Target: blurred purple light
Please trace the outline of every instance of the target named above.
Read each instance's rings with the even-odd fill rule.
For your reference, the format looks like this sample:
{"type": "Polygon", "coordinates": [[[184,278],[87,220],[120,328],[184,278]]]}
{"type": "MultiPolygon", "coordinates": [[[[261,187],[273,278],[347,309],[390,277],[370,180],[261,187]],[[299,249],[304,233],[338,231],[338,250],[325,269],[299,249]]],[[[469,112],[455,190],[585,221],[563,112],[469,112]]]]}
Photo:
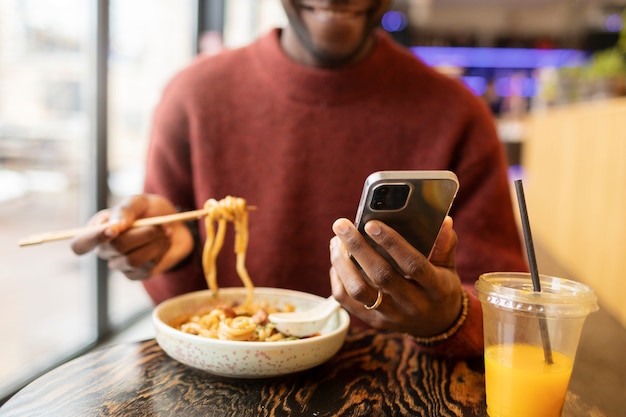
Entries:
{"type": "MultiPolygon", "coordinates": [[[[531,97],[536,96],[538,89],[538,81],[530,75],[533,70],[539,68],[549,68],[572,67],[585,65],[590,55],[585,51],[566,49],[497,48],[441,47],[411,47],[412,52],[429,66],[450,66],[462,69],[486,69],[497,72],[494,78],[496,93],[502,97],[514,96],[531,97]]],[[[464,84],[477,95],[482,95],[486,91],[488,79],[481,75],[474,75],[470,72],[460,77],[464,84]]]]}
{"type": "Polygon", "coordinates": [[[497,94],[502,97],[508,97],[512,95],[524,97],[532,97],[536,95],[537,91],[537,82],[535,79],[527,77],[501,77],[496,80],[494,86],[497,94]]]}
{"type": "Polygon", "coordinates": [[[389,32],[397,32],[405,29],[408,24],[408,20],[405,14],[401,12],[392,10],[384,14],[381,21],[381,24],[384,29],[389,32]]]}
{"type": "Polygon", "coordinates": [[[487,87],[487,81],[484,77],[476,76],[461,76],[461,79],[466,86],[476,95],[481,96],[486,93],[487,87]]]}
{"type": "Polygon", "coordinates": [[[522,68],[526,69],[552,67],[570,67],[584,64],[587,59],[586,53],[582,51],[565,49],[549,49],[503,48],[480,48],[458,47],[411,47],[412,52],[429,65],[436,66],[448,65],[463,68],[508,68],[513,69],[522,68]]]}
{"type": "Polygon", "coordinates": [[[621,16],[618,14],[612,14],[607,17],[607,18],[605,22],[605,27],[607,31],[612,32],[618,32],[622,29],[623,25],[623,21],[621,16]]]}

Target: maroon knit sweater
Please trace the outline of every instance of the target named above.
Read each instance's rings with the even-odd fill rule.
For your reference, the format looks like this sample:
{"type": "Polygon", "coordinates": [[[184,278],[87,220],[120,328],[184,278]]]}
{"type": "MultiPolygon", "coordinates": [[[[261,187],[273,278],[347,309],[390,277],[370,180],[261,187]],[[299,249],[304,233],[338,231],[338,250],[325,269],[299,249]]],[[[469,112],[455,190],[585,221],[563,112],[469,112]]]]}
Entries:
{"type": "MultiPolygon", "coordinates": [[[[465,284],[471,287],[481,272],[527,269],[514,219],[506,172],[506,162],[487,107],[460,83],[436,72],[380,31],[375,52],[363,62],[337,70],[316,69],[296,64],[283,53],[279,44],[280,31],[276,29],[249,46],[210,57],[200,57],[170,82],[155,113],[147,164],[145,192],[161,194],[183,209],[201,208],[208,198],[220,199],[228,195],[242,197],[258,209],[251,213],[247,266],[255,285],[294,289],[329,296],[329,244],[332,222],[339,217],[354,218],[364,179],[377,170],[447,169],[456,172],[461,186],[451,213],[459,239],[457,269],[465,284]]],[[[155,303],[178,294],[206,288],[200,264],[192,261],[167,273],[151,278],[143,283],[155,303]]],[[[470,317],[456,337],[438,347],[439,352],[455,355],[480,354],[482,347],[482,316],[478,301],[472,296],[470,317]]],[[[235,271],[231,231],[218,260],[218,284],[223,287],[242,285],[235,271]]]]}

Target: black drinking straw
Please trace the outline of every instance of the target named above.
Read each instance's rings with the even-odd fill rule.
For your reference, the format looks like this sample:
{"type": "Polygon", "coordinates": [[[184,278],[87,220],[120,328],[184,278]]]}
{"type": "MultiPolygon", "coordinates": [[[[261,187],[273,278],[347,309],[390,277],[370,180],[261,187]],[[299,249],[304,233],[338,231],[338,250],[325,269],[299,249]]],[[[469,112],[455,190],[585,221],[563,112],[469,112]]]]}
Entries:
{"type": "MultiPolygon", "coordinates": [[[[515,184],[524,235],[533,286],[535,292],[541,292],[541,285],[537,265],[527,209],[523,188],[522,180],[518,179],[515,184]]],[[[543,346],[545,361],[548,365],[553,363],[550,339],[546,320],[542,312],[539,319],[539,324],[543,346]]]]}

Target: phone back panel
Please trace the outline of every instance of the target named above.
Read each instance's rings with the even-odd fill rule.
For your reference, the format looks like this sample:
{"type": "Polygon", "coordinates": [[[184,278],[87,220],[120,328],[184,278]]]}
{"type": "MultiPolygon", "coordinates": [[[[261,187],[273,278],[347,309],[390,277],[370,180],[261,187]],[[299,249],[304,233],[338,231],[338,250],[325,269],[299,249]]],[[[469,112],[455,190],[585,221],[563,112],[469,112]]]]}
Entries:
{"type": "Polygon", "coordinates": [[[456,175],[450,171],[380,171],[372,174],[366,179],[355,222],[358,229],[365,235],[363,228],[368,221],[374,219],[380,220],[395,230],[424,255],[429,256],[443,222],[450,209],[456,195],[459,185],[456,175]],[[375,193],[376,188],[386,186],[408,186],[408,194],[403,206],[378,209],[375,193]]]}

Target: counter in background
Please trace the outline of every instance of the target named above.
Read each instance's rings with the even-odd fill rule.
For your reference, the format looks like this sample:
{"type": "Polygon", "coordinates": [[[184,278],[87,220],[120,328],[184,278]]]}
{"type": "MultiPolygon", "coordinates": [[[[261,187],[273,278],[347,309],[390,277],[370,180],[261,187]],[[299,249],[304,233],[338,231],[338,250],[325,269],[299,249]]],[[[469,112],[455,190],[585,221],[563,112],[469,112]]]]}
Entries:
{"type": "Polygon", "coordinates": [[[621,98],[552,108],[531,114],[526,121],[522,161],[526,174],[524,185],[533,235],[546,249],[578,279],[593,287],[599,298],[600,304],[626,328],[626,305],[623,301],[623,295],[626,291],[626,257],[623,252],[626,245],[626,98],[621,98]]]}

